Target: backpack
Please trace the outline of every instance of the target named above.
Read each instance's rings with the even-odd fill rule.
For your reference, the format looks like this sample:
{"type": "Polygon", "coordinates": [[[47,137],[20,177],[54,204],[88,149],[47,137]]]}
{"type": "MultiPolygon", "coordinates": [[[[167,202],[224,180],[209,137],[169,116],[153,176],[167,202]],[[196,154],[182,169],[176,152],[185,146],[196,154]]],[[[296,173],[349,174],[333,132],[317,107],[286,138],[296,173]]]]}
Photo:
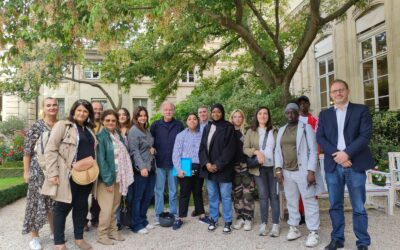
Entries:
{"type": "Polygon", "coordinates": [[[41,134],[36,142],[34,149],[34,150],[39,167],[44,171],[45,171],[46,164],[44,152],[45,152],[45,148],[48,142],[50,136],[51,130],[47,129],[49,128],[44,128],[44,130],[41,134]]]}

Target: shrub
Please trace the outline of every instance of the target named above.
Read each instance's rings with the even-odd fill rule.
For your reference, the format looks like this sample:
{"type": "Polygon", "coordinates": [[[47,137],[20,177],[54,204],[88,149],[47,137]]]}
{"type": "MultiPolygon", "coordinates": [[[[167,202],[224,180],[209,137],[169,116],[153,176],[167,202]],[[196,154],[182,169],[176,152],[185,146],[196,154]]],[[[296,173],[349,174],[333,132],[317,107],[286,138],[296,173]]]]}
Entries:
{"type": "Polygon", "coordinates": [[[0,179],[0,207],[2,207],[22,197],[26,196],[28,186],[23,181],[20,176],[19,178],[12,178],[0,179]]]}
{"type": "Polygon", "coordinates": [[[15,177],[19,177],[23,176],[23,168],[0,168],[0,179],[3,178],[15,177]]]}
{"type": "Polygon", "coordinates": [[[6,121],[0,122],[0,133],[6,136],[9,136],[14,135],[15,132],[19,130],[23,130],[25,129],[27,125],[24,119],[19,118],[14,116],[10,116],[6,121]]]}

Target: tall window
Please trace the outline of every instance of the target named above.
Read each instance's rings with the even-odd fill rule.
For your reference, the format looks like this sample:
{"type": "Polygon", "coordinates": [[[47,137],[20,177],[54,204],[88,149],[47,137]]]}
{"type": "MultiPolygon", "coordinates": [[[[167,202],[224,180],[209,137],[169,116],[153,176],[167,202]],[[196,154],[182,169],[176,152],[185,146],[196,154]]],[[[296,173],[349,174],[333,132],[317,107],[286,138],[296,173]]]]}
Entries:
{"type": "Polygon", "coordinates": [[[194,71],[192,70],[190,71],[185,72],[182,76],[182,82],[185,83],[194,83],[195,79],[194,75],[194,71]]]}
{"type": "Polygon", "coordinates": [[[139,106],[142,106],[146,108],[147,110],[148,108],[148,99],[146,98],[134,98],[132,99],[133,101],[133,109],[134,109],[139,106]]]}
{"type": "Polygon", "coordinates": [[[329,93],[329,85],[334,79],[334,64],[333,60],[332,55],[328,55],[317,59],[317,67],[318,67],[317,71],[318,77],[317,75],[318,83],[319,87],[320,97],[321,110],[324,110],[330,107],[331,105],[329,93]]]}
{"type": "Polygon", "coordinates": [[[107,99],[103,98],[92,98],[91,100],[92,104],[94,102],[100,102],[102,104],[103,108],[103,110],[109,109],[111,107],[109,107],[107,99]]]}
{"type": "Polygon", "coordinates": [[[58,107],[58,112],[57,119],[60,120],[65,118],[66,117],[65,108],[65,99],[63,98],[56,98],[57,103],[58,107]]]}
{"type": "Polygon", "coordinates": [[[365,104],[376,111],[383,110],[387,110],[389,107],[389,98],[388,75],[387,50],[387,46],[386,31],[379,29],[367,33],[360,38],[361,61],[362,81],[364,89],[364,100],[365,104]]]}

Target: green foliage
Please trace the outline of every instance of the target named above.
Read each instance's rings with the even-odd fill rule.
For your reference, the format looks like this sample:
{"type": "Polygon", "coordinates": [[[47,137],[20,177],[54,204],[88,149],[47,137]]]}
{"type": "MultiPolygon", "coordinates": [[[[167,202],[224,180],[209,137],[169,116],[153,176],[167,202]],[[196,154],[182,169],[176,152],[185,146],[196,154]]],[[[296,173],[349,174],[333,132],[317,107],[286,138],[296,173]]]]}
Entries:
{"type": "Polygon", "coordinates": [[[6,136],[10,136],[14,134],[15,132],[19,130],[23,130],[26,126],[26,123],[24,119],[19,118],[15,116],[11,116],[5,121],[0,122],[0,133],[6,136]]]}
{"type": "Polygon", "coordinates": [[[273,122],[275,126],[280,126],[285,123],[283,110],[281,104],[281,99],[282,89],[278,88],[272,89],[267,87],[261,82],[259,78],[245,75],[240,71],[222,71],[220,78],[212,78],[204,79],[201,84],[197,86],[186,100],[178,104],[175,117],[180,120],[185,124],[188,112],[197,112],[198,106],[205,105],[210,107],[216,102],[223,104],[225,108],[225,119],[229,120],[230,113],[235,109],[241,109],[245,114],[247,123],[250,125],[257,107],[262,106],[267,106],[270,110],[273,122]]]}
{"type": "Polygon", "coordinates": [[[379,170],[388,172],[388,152],[400,152],[400,112],[390,111],[386,111],[384,112],[378,112],[372,113],[373,127],[372,140],[371,138],[370,146],[375,162],[377,165],[379,170]]]}
{"type": "Polygon", "coordinates": [[[15,178],[10,178],[0,179],[0,207],[2,207],[22,197],[26,196],[27,191],[28,187],[24,182],[22,178],[20,177],[17,178],[13,177],[15,178]]]}

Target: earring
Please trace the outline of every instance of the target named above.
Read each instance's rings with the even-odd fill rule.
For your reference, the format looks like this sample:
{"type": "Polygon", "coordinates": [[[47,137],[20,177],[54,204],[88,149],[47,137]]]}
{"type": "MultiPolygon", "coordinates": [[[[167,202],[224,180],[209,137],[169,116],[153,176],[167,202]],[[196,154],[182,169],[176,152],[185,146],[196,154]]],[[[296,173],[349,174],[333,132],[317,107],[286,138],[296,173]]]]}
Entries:
{"type": "Polygon", "coordinates": [[[87,123],[90,123],[90,118],[88,118],[87,121],[87,123]]]}

